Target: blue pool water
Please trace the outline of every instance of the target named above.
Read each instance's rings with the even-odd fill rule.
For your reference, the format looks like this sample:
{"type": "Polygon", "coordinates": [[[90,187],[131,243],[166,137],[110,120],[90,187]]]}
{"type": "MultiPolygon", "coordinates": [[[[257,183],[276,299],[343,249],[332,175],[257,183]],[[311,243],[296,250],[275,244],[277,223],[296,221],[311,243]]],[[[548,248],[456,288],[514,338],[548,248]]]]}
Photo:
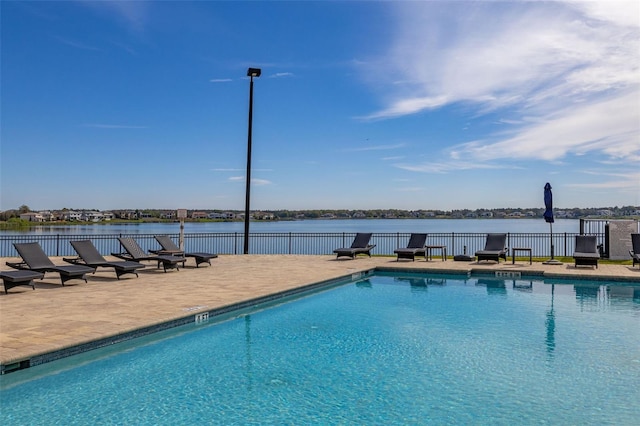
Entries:
{"type": "Polygon", "coordinates": [[[8,374],[2,377],[0,423],[9,425],[143,424],[385,424],[587,424],[636,425],[640,416],[640,287],[610,283],[582,283],[505,280],[437,275],[378,275],[217,324],[183,327],[136,342],[8,374]]]}

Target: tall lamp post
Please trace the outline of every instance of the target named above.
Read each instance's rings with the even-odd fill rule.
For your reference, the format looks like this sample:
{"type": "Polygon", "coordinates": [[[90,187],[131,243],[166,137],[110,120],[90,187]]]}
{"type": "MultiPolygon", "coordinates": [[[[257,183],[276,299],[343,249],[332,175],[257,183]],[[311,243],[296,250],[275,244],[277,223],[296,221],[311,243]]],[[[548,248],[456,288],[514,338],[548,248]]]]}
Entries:
{"type": "Polygon", "coordinates": [[[249,254],[249,234],[250,212],[250,193],[251,171],[252,132],[252,117],[253,95],[253,78],[261,75],[261,68],[248,68],[247,74],[250,78],[250,91],[249,104],[248,127],[248,138],[246,178],[246,193],[245,206],[244,229],[244,254],[249,254]]]}

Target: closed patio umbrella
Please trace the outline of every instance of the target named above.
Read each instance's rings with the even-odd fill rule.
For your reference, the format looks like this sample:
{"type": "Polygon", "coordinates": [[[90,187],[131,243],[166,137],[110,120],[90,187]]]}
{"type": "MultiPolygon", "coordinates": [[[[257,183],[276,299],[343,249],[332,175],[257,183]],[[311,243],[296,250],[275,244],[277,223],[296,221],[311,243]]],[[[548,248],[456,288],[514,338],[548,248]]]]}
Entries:
{"type": "Polygon", "coordinates": [[[560,264],[562,263],[554,259],[554,255],[553,234],[552,225],[554,221],[553,210],[553,198],[551,189],[552,189],[551,185],[547,182],[544,187],[544,197],[545,211],[543,215],[545,220],[550,226],[550,239],[551,258],[543,263],[548,264],[560,264]]]}
{"type": "Polygon", "coordinates": [[[550,183],[546,182],[544,189],[544,197],[545,211],[543,216],[546,222],[550,224],[554,222],[553,209],[553,201],[551,187],[550,183]]]}

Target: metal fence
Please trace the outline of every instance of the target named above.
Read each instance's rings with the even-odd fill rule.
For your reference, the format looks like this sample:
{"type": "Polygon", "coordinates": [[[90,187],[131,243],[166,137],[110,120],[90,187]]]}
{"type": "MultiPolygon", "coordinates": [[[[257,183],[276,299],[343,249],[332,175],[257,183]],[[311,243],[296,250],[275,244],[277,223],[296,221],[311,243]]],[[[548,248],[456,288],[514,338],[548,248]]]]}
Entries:
{"type": "MultiPolygon", "coordinates": [[[[80,235],[76,234],[40,235],[29,235],[10,235],[0,236],[0,257],[16,257],[17,253],[11,244],[25,242],[38,242],[49,256],[73,256],[77,255],[68,241],[90,239],[102,255],[107,255],[122,251],[117,237],[134,237],[144,250],[160,249],[153,234],[126,234],[80,235]]],[[[319,255],[332,254],[333,250],[340,247],[349,247],[356,233],[249,233],[250,254],[286,254],[319,255]]],[[[184,233],[185,250],[189,252],[209,252],[221,254],[242,254],[244,233],[184,233]]],[[[484,248],[487,233],[429,233],[426,245],[446,246],[448,255],[464,254],[473,255],[476,251],[484,248]]],[[[551,257],[551,233],[507,233],[507,244],[509,248],[518,247],[531,248],[533,257],[551,257]]],[[[370,242],[376,246],[371,253],[375,255],[393,255],[396,248],[406,247],[411,233],[374,233],[370,242]]],[[[555,250],[554,255],[558,257],[572,256],[574,249],[576,233],[553,233],[553,242],[555,250]]],[[[597,233],[598,244],[603,244],[606,236],[602,233],[597,233]]],[[[168,234],[177,242],[180,234],[168,234]]]]}

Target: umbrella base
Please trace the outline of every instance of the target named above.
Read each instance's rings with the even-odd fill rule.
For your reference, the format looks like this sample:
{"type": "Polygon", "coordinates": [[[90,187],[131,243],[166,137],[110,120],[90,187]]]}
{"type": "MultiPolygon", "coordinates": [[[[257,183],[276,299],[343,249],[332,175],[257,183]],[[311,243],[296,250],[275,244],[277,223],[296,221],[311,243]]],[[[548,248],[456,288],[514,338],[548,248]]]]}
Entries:
{"type": "Polygon", "coordinates": [[[543,262],[543,264],[548,265],[560,265],[564,264],[562,262],[555,259],[550,259],[548,260],[543,262]]]}
{"type": "Polygon", "coordinates": [[[453,261],[473,261],[475,260],[475,256],[461,255],[455,255],[453,259],[455,260],[453,261]]]}

